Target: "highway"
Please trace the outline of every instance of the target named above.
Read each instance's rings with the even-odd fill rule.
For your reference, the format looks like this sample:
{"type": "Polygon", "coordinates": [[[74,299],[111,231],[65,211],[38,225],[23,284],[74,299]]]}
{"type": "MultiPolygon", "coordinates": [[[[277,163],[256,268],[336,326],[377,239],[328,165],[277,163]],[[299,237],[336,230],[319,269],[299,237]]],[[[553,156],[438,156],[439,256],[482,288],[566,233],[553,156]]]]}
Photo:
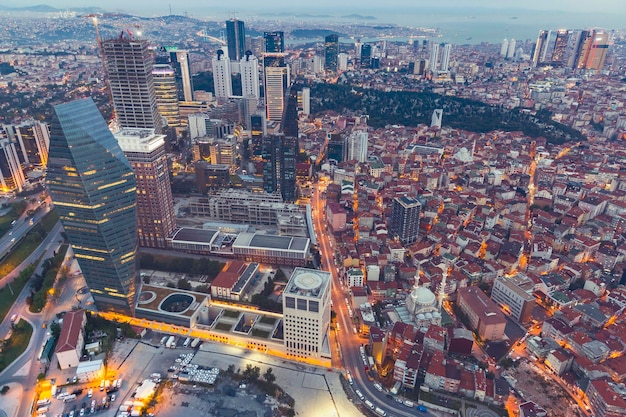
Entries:
{"type": "MultiPolygon", "coordinates": [[[[76,287],[75,289],[72,280],[68,280],[59,298],[52,309],[49,303],[41,313],[30,313],[25,299],[30,295],[30,286],[26,285],[4,320],[0,325],[0,334],[2,338],[10,331],[10,317],[16,313],[20,318],[29,322],[33,327],[33,334],[26,352],[4,370],[0,375],[0,386],[10,383],[17,383],[22,386],[23,391],[18,408],[14,410],[4,410],[9,415],[22,416],[29,415],[33,399],[37,376],[43,370],[38,360],[37,356],[46,337],[47,330],[42,327],[44,323],[49,323],[55,315],[53,311],[71,310],[71,305],[75,300],[76,287]],[[61,305],[65,306],[60,310],[56,309],[61,305]]],[[[11,274],[17,275],[20,269],[39,258],[43,260],[53,256],[54,251],[62,240],[61,234],[63,230],[60,221],[54,227],[38,248],[17,268],[11,274]]]]}
{"type": "Polygon", "coordinates": [[[331,239],[326,230],[324,219],[326,203],[321,194],[325,190],[325,186],[322,182],[318,182],[314,189],[314,195],[310,202],[314,219],[314,225],[317,231],[317,238],[322,259],[322,268],[332,274],[332,293],[333,309],[337,315],[337,320],[340,329],[337,333],[341,355],[341,367],[351,373],[354,384],[350,387],[354,390],[358,389],[363,394],[364,398],[372,402],[375,407],[379,407],[387,412],[387,416],[399,416],[408,417],[417,415],[430,416],[436,416],[429,412],[418,412],[414,407],[410,408],[387,397],[388,393],[378,391],[368,379],[365,373],[365,365],[362,360],[359,348],[362,344],[367,344],[366,340],[353,333],[353,323],[348,311],[345,301],[348,289],[343,287],[334,262],[334,251],[331,245],[331,239]]]}
{"type": "MultiPolygon", "coordinates": [[[[0,241],[0,259],[3,259],[9,251],[23,239],[26,235],[51,209],[49,196],[43,203],[47,204],[34,214],[32,225],[28,219],[27,211],[40,206],[40,203],[29,203],[25,211],[16,221],[9,232],[4,235],[0,241]]],[[[22,269],[36,260],[35,251],[28,256],[20,265],[11,272],[0,279],[0,288],[2,288],[17,277],[22,269]]]]}

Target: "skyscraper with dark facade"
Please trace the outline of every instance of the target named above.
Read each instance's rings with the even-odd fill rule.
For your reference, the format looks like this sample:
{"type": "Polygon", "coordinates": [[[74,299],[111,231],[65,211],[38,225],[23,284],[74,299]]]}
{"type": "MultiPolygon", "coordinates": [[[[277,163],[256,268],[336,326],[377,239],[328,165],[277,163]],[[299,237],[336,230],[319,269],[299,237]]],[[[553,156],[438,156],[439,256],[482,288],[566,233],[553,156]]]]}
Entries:
{"type": "Polygon", "coordinates": [[[273,134],[263,138],[262,150],[263,168],[263,182],[264,190],[269,193],[280,192],[284,201],[295,201],[296,197],[296,176],[297,140],[293,137],[288,137],[283,134],[273,134]]]}
{"type": "Polygon", "coordinates": [[[115,111],[119,124],[123,127],[155,129],[159,134],[162,129],[161,117],[158,110],[153,77],[152,73],[153,59],[146,40],[138,39],[122,33],[121,37],[102,41],[102,48],[104,64],[107,75],[115,111]]]}
{"type": "Polygon", "coordinates": [[[83,99],[55,106],[52,123],[47,178],[47,185],[74,253],[96,304],[101,311],[114,311],[130,314],[134,312],[137,281],[136,255],[137,251],[136,184],[133,170],[92,99],[83,99]]]}
{"type": "Polygon", "coordinates": [[[286,102],[281,127],[282,132],[287,136],[297,138],[299,137],[298,118],[298,91],[295,85],[292,85],[286,98],[286,102]]]}
{"type": "Polygon", "coordinates": [[[284,32],[280,31],[275,31],[273,32],[264,32],[265,50],[263,64],[264,67],[285,67],[284,52],[284,32]]]}
{"type": "Polygon", "coordinates": [[[362,68],[369,68],[371,67],[372,55],[372,46],[369,44],[363,44],[361,48],[360,64],[362,68]]]}
{"type": "Polygon", "coordinates": [[[406,196],[396,197],[393,202],[392,213],[389,230],[392,236],[398,238],[404,245],[415,243],[418,239],[421,208],[420,202],[416,198],[406,196]]]}
{"type": "Polygon", "coordinates": [[[337,71],[338,62],[339,46],[339,38],[337,34],[332,34],[325,37],[325,69],[331,71],[337,71]]]}
{"type": "Polygon", "coordinates": [[[239,61],[244,57],[245,49],[245,26],[243,21],[236,19],[229,19],[226,23],[227,49],[229,58],[233,61],[239,61]]]}
{"type": "Polygon", "coordinates": [[[347,136],[342,133],[331,133],[328,141],[327,152],[327,156],[329,160],[333,160],[339,163],[345,161],[347,156],[347,136]]]}

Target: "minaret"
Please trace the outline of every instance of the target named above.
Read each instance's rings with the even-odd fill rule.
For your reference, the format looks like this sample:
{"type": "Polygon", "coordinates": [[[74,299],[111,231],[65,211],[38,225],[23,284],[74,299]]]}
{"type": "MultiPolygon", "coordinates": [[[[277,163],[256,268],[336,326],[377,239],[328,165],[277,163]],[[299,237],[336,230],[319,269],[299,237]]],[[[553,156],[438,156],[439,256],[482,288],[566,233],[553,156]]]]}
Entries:
{"type": "Polygon", "coordinates": [[[438,306],[440,310],[442,308],[443,300],[445,297],[445,288],[447,280],[448,274],[448,268],[446,267],[443,272],[442,277],[442,279],[438,296],[438,306]]]}
{"type": "Polygon", "coordinates": [[[414,284],[410,294],[406,301],[407,302],[406,307],[410,314],[414,318],[417,305],[416,300],[417,302],[417,292],[419,288],[419,282],[420,266],[418,263],[414,279],[414,284]]]}

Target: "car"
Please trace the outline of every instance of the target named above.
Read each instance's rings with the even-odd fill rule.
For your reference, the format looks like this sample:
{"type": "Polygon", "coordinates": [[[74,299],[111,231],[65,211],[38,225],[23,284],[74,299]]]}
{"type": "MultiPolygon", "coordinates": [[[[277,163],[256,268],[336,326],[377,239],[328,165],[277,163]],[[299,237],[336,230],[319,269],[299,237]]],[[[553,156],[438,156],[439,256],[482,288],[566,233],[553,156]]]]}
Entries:
{"type": "Polygon", "coordinates": [[[14,238],[12,238],[11,241],[11,243],[14,243],[16,239],[14,238]]]}
{"type": "Polygon", "coordinates": [[[82,407],[79,413],[79,416],[82,417],[85,415],[85,409],[83,408],[82,407]]]}
{"type": "Polygon", "coordinates": [[[389,394],[386,394],[386,398],[391,399],[393,399],[393,395],[389,394]]]}
{"type": "Polygon", "coordinates": [[[419,405],[415,408],[419,411],[422,412],[426,412],[428,411],[426,407],[422,405],[419,405]]]}
{"type": "Polygon", "coordinates": [[[87,393],[88,398],[91,398],[93,395],[93,389],[90,387],[88,390],[88,395],[87,393]]]}
{"type": "Polygon", "coordinates": [[[113,402],[115,401],[116,397],[115,393],[114,395],[113,393],[110,398],[111,398],[110,401],[113,402]]]}
{"type": "Polygon", "coordinates": [[[103,405],[106,404],[107,400],[107,398],[105,395],[102,399],[102,403],[103,405]]]}

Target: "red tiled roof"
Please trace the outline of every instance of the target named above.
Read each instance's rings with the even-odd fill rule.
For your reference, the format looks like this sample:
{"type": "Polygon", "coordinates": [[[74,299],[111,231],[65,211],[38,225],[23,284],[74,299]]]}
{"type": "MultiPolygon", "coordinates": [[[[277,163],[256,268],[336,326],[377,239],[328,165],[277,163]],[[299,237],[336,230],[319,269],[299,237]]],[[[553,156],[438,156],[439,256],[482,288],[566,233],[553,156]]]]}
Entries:
{"type": "Polygon", "coordinates": [[[76,310],[78,311],[67,312],[64,317],[59,339],[56,350],[57,353],[75,350],[77,347],[79,335],[82,330],[82,324],[85,314],[84,310],[76,310]]]}

